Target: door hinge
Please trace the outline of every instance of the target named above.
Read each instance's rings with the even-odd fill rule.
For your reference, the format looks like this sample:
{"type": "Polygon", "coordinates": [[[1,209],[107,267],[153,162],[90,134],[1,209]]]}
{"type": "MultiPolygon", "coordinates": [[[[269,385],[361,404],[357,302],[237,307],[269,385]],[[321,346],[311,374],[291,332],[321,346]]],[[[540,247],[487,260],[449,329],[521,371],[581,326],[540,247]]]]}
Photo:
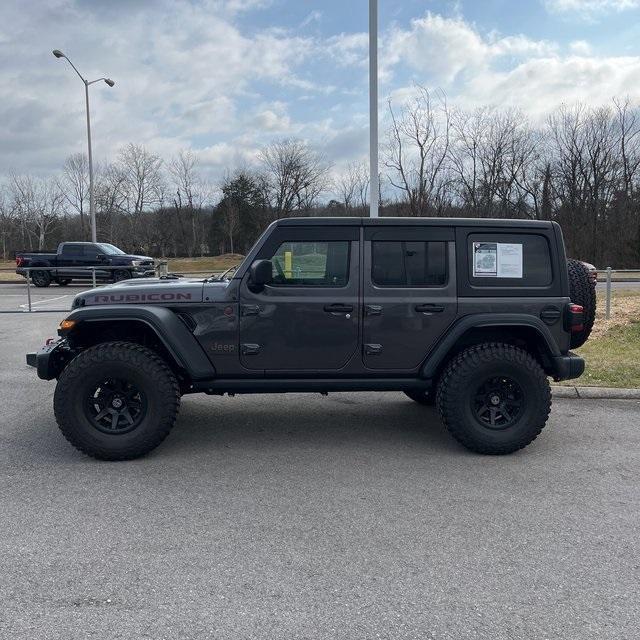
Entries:
{"type": "Polygon", "coordinates": [[[245,343],[241,345],[241,351],[242,355],[255,355],[260,352],[261,346],[257,344],[245,343]]]}
{"type": "Polygon", "coordinates": [[[364,347],[364,351],[365,355],[376,355],[381,353],[382,351],[382,345],[380,344],[365,344],[364,347]]]}

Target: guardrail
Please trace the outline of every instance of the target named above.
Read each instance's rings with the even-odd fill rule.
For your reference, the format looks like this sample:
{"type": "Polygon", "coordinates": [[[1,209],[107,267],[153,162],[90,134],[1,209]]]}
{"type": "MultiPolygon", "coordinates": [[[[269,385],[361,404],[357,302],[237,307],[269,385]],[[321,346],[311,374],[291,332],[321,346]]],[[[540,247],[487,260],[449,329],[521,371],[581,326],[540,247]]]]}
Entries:
{"type": "Polygon", "coordinates": [[[602,270],[596,270],[599,274],[605,272],[605,285],[606,289],[605,302],[605,318],[610,320],[611,314],[612,280],[612,274],[623,273],[635,273],[640,274],[640,269],[612,269],[610,266],[602,270]]]}

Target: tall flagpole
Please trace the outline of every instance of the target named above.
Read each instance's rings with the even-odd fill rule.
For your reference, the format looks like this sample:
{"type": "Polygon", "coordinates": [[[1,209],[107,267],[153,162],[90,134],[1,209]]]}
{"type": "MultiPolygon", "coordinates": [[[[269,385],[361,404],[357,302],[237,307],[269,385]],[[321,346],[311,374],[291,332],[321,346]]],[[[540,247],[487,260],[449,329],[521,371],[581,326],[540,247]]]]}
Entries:
{"type": "Polygon", "coordinates": [[[378,156],[378,0],[369,0],[369,71],[370,123],[370,217],[378,217],[379,179],[378,156]]]}

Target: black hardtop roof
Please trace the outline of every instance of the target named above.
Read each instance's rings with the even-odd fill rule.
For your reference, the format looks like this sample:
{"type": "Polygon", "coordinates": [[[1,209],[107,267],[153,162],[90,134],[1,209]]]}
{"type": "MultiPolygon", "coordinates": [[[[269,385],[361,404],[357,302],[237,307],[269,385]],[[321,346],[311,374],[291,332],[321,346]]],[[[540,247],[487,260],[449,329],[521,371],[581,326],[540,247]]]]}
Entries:
{"type": "Polygon", "coordinates": [[[276,222],[277,226],[403,226],[441,226],[484,227],[516,227],[543,228],[548,229],[553,223],[549,221],[537,220],[512,219],[476,218],[447,218],[425,217],[380,217],[376,218],[362,217],[296,217],[280,219],[276,222]]]}

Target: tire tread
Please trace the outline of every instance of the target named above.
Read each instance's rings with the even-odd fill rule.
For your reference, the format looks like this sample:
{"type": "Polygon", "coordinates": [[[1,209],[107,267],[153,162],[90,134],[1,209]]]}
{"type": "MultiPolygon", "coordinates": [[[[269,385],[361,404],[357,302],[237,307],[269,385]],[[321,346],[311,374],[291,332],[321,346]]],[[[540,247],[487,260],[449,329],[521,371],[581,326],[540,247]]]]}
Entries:
{"type": "Polygon", "coordinates": [[[180,404],[180,389],[175,376],[165,361],[152,350],[137,343],[122,341],[115,341],[97,344],[83,351],[67,365],[59,379],[54,396],[54,411],[58,425],[65,438],[76,448],[87,455],[102,460],[126,460],[140,457],[158,446],[167,436],[174,426],[180,404]],[[106,358],[110,361],[119,360],[133,365],[153,378],[162,399],[161,419],[159,425],[142,440],[127,448],[114,452],[107,448],[87,445],[73,427],[74,421],[72,401],[75,401],[74,387],[87,370],[105,361],[106,358]]]}
{"type": "Polygon", "coordinates": [[[536,439],[544,427],[551,409],[551,391],[546,374],[538,362],[528,351],[507,343],[491,342],[476,345],[464,350],[452,359],[444,370],[437,387],[436,404],[441,418],[450,434],[464,446],[471,450],[481,454],[502,455],[522,449],[536,439]],[[460,410],[460,399],[468,388],[467,376],[472,374],[480,366],[492,364],[497,361],[508,361],[523,367],[535,377],[536,383],[543,392],[543,402],[539,403],[539,408],[530,428],[521,437],[506,444],[484,443],[470,435],[460,410]]]}

